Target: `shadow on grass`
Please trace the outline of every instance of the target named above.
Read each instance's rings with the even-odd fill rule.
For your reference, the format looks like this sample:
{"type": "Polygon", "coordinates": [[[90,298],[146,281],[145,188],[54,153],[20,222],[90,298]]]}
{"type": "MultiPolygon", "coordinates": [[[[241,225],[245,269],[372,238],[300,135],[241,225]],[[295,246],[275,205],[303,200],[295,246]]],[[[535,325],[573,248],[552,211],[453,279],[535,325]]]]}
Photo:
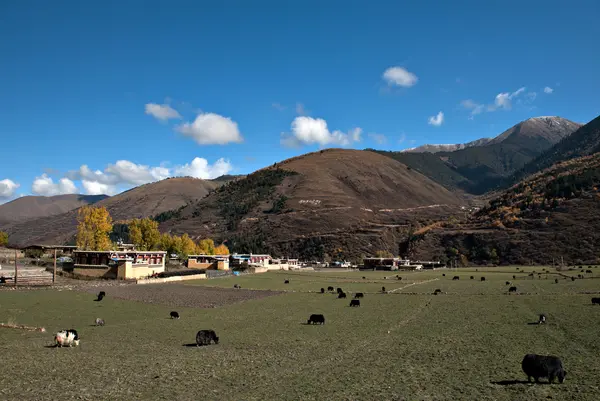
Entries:
{"type": "MultiPolygon", "coordinates": [[[[492,381],[491,384],[504,386],[508,386],[520,384],[535,384],[537,383],[526,381],[528,380],[504,380],[500,381],[492,381]]],[[[546,382],[540,382],[536,384],[543,385],[547,385],[550,383],[546,382]]]]}
{"type": "Polygon", "coordinates": [[[184,347],[195,347],[199,346],[195,343],[191,343],[187,344],[183,344],[184,347]]]}
{"type": "Polygon", "coordinates": [[[58,344],[53,344],[55,345],[47,345],[43,347],[47,348],[58,348],[58,344]]]}

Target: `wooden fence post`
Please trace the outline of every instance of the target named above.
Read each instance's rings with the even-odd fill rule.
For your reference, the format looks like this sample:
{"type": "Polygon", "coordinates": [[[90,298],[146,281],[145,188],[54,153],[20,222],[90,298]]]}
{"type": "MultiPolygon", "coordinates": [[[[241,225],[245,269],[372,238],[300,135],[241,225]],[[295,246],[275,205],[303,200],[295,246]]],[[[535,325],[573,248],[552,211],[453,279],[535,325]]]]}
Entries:
{"type": "Polygon", "coordinates": [[[56,278],[57,260],[57,251],[55,247],[54,252],[54,257],[53,272],[52,283],[54,286],[56,278]]]}
{"type": "Polygon", "coordinates": [[[14,275],[14,284],[15,288],[17,286],[18,276],[18,265],[17,263],[18,251],[19,250],[15,249],[15,262],[14,266],[15,270],[14,275]]]}

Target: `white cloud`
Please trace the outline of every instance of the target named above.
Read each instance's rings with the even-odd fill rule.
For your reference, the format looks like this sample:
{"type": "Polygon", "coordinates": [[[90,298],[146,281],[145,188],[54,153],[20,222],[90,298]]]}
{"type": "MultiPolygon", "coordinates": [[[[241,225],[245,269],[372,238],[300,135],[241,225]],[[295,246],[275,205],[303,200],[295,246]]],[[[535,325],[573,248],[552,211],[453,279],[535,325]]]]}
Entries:
{"type": "Polygon", "coordinates": [[[553,88],[547,86],[543,89],[544,93],[548,94],[552,94],[554,90],[553,88]]]}
{"type": "Polygon", "coordinates": [[[194,139],[199,145],[215,145],[213,144],[224,145],[230,143],[241,143],[243,139],[239,131],[237,123],[229,118],[213,113],[202,113],[197,116],[194,122],[182,124],[176,127],[177,131],[194,139]]]}
{"type": "Polygon", "coordinates": [[[296,106],[295,111],[296,109],[296,114],[300,116],[305,116],[311,113],[305,108],[304,104],[300,103],[297,103],[296,106]]]}
{"type": "Polygon", "coordinates": [[[471,110],[471,115],[476,115],[481,114],[484,110],[486,105],[477,103],[470,99],[468,99],[463,101],[462,100],[461,104],[465,109],[471,110]]]}
{"type": "Polygon", "coordinates": [[[444,113],[441,111],[437,113],[437,115],[429,117],[428,122],[429,125],[432,125],[437,127],[442,125],[444,120],[444,113]]]}
{"type": "Polygon", "coordinates": [[[74,194],[79,192],[73,181],[67,178],[61,178],[58,183],[54,183],[53,179],[49,177],[45,173],[41,175],[43,176],[36,177],[32,185],[32,193],[43,196],[53,196],[67,194],[74,194]]]}
{"type": "Polygon", "coordinates": [[[176,110],[172,108],[167,104],[163,104],[161,105],[153,103],[149,103],[145,105],[145,113],[152,116],[161,121],[166,121],[170,119],[180,119],[183,117],[176,110]]]}
{"type": "Polygon", "coordinates": [[[386,135],[374,133],[369,133],[368,136],[370,138],[375,142],[380,145],[385,144],[387,141],[386,135]]]}
{"type": "Polygon", "coordinates": [[[351,130],[347,133],[337,130],[330,132],[326,121],[322,119],[303,116],[295,118],[291,125],[291,134],[283,134],[281,142],[283,146],[294,147],[298,147],[302,145],[306,145],[317,144],[321,146],[333,145],[340,146],[348,146],[353,143],[361,140],[362,129],[357,127],[351,130]]]}
{"type": "Polygon", "coordinates": [[[190,176],[205,179],[212,179],[231,172],[232,166],[229,161],[222,158],[210,165],[206,159],[195,157],[191,163],[170,168],[161,165],[155,167],[139,164],[126,160],[121,160],[109,165],[102,171],[98,170],[93,171],[86,165],[82,165],[78,170],[67,173],[68,180],[81,181],[83,187],[86,194],[91,195],[105,194],[112,195],[119,193],[120,189],[125,189],[162,180],[170,177],[181,176],[190,176]]]}
{"type": "Polygon", "coordinates": [[[413,87],[418,81],[418,77],[414,74],[401,67],[390,67],[384,71],[382,77],[390,86],[413,87]]]}
{"type": "Polygon", "coordinates": [[[287,108],[285,106],[279,103],[275,102],[276,103],[272,103],[272,107],[277,110],[279,111],[283,111],[287,108]]]}
{"type": "Polygon", "coordinates": [[[20,187],[20,185],[9,179],[2,179],[4,180],[0,180],[0,200],[3,199],[7,199],[12,198],[15,194],[16,190],[20,187]]]}
{"type": "MultiPolygon", "coordinates": [[[[461,106],[471,111],[469,119],[473,119],[473,116],[480,114],[485,111],[489,112],[493,112],[500,109],[507,110],[512,109],[512,102],[526,91],[526,87],[522,87],[513,92],[504,92],[497,94],[492,104],[485,105],[476,102],[470,99],[464,100],[461,102],[461,106]]],[[[534,101],[538,93],[530,92],[525,95],[529,104],[534,101]]]]}
{"type": "Polygon", "coordinates": [[[229,173],[232,171],[232,167],[231,163],[223,158],[221,158],[212,165],[210,165],[206,159],[197,157],[192,160],[191,163],[176,167],[174,170],[175,175],[180,176],[189,176],[204,179],[213,179],[229,173]]]}
{"type": "Polygon", "coordinates": [[[104,184],[97,181],[82,180],[82,185],[87,195],[113,195],[119,192],[115,185],[104,184]]]}

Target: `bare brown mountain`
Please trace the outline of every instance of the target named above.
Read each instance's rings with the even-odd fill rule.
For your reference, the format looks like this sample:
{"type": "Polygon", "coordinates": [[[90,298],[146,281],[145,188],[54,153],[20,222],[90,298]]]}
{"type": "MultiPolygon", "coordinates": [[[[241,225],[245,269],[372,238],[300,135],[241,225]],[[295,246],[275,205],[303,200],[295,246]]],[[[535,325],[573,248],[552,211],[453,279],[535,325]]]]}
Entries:
{"type": "Polygon", "coordinates": [[[181,210],[179,217],[163,222],[160,229],[178,234],[187,233],[194,237],[211,237],[228,242],[231,250],[241,252],[270,252],[276,255],[288,255],[306,258],[321,257],[326,253],[333,256],[356,258],[363,254],[370,254],[379,249],[397,250],[398,240],[414,221],[421,220],[426,221],[458,210],[463,200],[426,177],[389,157],[366,151],[330,149],[290,159],[254,173],[242,179],[228,183],[207,197],[181,210]]]}
{"type": "Polygon", "coordinates": [[[600,264],[600,152],[591,155],[560,162],[547,169],[532,175],[496,197],[466,222],[445,223],[430,230],[423,230],[412,236],[404,247],[410,256],[420,258],[456,258],[478,264],[500,263],[509,264],[547,264],[564,259],[566,264],[600,264]]]}
{"type": "MultiPolygon", "coordinates": [[[[393,152],[380,152],[414,168],[441,184],[451,189],[458,188],[472,194],[479,195],[502,186],[509,177],[544,152],[580,128],[582,125],[560,117],[536,117],[521,122],[510,128],[491,140],[484,139],[459,146],[457,150],[450,146],[448,152],[438,147],[436,153],[393,152]]],[[[429,149],[436,149],[435,146],[423,146],[421,152],[429,149]]]]}
{"type": "MultiPolygon", "coordinates": [[[[106,207],[115,221],[154,216],[164,212],[177,209],[204,197],[221,184],[216,182],[186,177],[168,179],[158,182],[140,186],[115,196],[99,201],[94,205],[106,207]]],[[[76,224],[77,210],[72,210],[68,212],[58,215],[31,220],[18,224],[9,225],[6,230],[9,234],[9,241],[11,245],[22,246],[34,243],[71,243],[76,232],[76,224]]]]}
{"type": "Polygon", "coordinates": [[[73,194],[71,195],[61,195],[49,197],[41,196],[25,196],[4,204],[0,205],[0,229],[7,224],[12,224],[32,219],[57,215],[76,209],[82,206],[96,203],[109,197],[105,195],[83,195],[73,194]]]}

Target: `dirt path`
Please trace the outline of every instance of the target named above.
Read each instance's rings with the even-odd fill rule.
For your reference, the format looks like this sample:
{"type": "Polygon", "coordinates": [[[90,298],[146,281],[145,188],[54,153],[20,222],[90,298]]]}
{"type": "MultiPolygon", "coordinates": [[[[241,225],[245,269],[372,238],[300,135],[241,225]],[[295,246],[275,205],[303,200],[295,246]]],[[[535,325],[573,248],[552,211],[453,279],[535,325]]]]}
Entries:
{"type": "Polygon", "coordinates": [[[389,293],[393,293],[396,291],[404,289],[415,285],[424,284],[430,282],[439,280],[439,278],[433,278],[435,279],[431,279],[423,281],[412,283],[402,287],[397,288],[393,290],[389,291],[389,293]]]}

